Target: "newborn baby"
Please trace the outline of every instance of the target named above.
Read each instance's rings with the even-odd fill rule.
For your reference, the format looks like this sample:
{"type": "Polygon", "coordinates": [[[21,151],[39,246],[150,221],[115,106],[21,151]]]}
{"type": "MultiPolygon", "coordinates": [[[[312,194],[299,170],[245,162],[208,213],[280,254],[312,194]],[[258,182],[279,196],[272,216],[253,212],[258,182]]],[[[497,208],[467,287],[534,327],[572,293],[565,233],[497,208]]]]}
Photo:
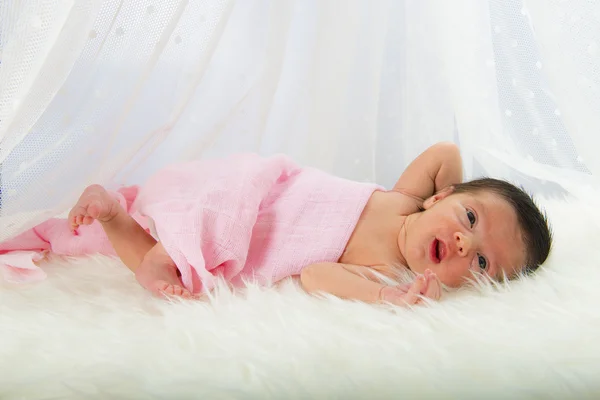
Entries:
{"type": "Polygon", "coordinates": [[[6,279],[16,282],[30,282],[46,276],[36,263],[46,251],[66,255],[106,254],[118,256],[133,272],[141,285],[156,294],[199,298],[214,288],[218,277],[237,288],[248,281],[269,285],[290,277],[298,277],[305,291],[328,293],[339,297],[372,303],[385,302],[397,305],[416,304],[427,298],[438,300],[442,293],[442,286],[459,287],[476,273],[482,273],[493,279],[512,278],[521,272],[534,271],[547,257],[551,247],[551,235],[546,219],[528,195],[508,182],[488,178],[462,183],[462,164],[458,147],[441,142],[429,148],[411,163],[391,191],[373,184],[342,179],[312,168],[303,168],[284,155],[265,158],[250,154],[235,155],[222,159],[183,163],[164,168],[139,187],[126,187],[112,193],[97,185],[87,187],[67,219],[53,218],[10,240],[0,243],[0,270],[6,279]],[[398,284],[401,277],[410,276],[409,283],[398,284]]]}
{"type": "Polygon", "coordinates": [[[391,190],[338,178],[314,169],[300,167],[285,156],[263,158],[253,155],[234,156],[223,160],[199,161],[172,166],[157,173],[138,192],[135,188],[129,202],[97,185],[87,187],[70,213],[68,222],[75,235],[81,226],[100,223],[116,253],[135,274],[141,285],[154,293],[190,297],[211,291],[218,276],[238,287],[247,279],[269,284],[291,276],[299,276],[303,288],[309,292],[325,292],[339,297],[372,303],[387,302],[397,305],[418,304],[423,298],[440,299],[441,284],[457,288],[475,273],[482,273],[494,279],[512,278],[521,272],[534,271],[547,257],[551,247],[551,234],[546,218],[526,193],[508,182],[487,178],[461,183],[463,171],[459,150],[454,144],[440,143],[429,148],[411,163],[391,190]],[[383,276],[396,281],[402,268],[410,270],[416,276],[411,284],[390,284],[383,276]],[[136,212],[142,218],[132,218],[136,212]]]}

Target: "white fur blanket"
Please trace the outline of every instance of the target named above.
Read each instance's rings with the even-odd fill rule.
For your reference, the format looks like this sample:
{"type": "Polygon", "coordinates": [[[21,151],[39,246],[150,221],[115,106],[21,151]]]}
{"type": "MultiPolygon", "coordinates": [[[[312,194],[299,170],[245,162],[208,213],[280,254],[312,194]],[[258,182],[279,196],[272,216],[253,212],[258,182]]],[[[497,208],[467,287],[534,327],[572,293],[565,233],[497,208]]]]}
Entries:
{"type": "Polygon", "coordinates": [[[394,311],[339,300],[311,298],[290,283],[277,290],[250,287],[246,297],[219,293],[212,303],[172,303],[152,298],[139,287],[130,272],[117,261],[101,257],[71,260],[54,260],[47,268],[49,280],[26,287],[0,283],[0,399],[278,399],[455,398],[459,399],[524,398],[597,398],[600,388],[597,375],[600,370],[600,274],[598,250],[600,212],[580,203],[545,201],[555,229],[555,249],[546,267],[538,276],[495,290],[489,287],[459,293],[431,307],[394,311]]]}

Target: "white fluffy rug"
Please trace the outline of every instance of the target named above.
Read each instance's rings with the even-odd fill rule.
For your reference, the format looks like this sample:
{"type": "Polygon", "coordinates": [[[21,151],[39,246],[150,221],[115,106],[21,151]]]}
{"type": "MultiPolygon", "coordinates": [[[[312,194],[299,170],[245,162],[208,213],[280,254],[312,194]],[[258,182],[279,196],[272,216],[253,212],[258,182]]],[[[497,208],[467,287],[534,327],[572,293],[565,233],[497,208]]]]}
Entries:
{"type": "Polygon", "coordinates": [[[538,276],[497,290],[466,291],[432,307],[395,311],[331,299],[319,299],[305,295],[291,283],[278,290],[251,287],[246,299],[222,293],[211,303],[173,303],[151,298],[136,284],[131,274],[119,262],[101,257],[68,261],[55,260],[46,268],[50,278],[43,283],[25,287],[0,283],[0,399],[313,399],[422,398],[442,399],[543,398],[598,398],[600,394],[600,308],[599,229],[600,213],[583,203],[544,202],[554,224],[556,244],[551,260],[538,276]]]}

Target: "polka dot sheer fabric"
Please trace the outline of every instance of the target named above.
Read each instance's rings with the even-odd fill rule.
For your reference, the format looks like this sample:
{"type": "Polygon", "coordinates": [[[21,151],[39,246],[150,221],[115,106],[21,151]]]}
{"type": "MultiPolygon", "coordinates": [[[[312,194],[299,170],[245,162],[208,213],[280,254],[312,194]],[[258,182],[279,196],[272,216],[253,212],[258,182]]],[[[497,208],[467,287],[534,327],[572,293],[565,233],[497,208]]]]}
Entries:
{"type": "Polygon", "coordinates": [[[466,178],[487,174],[507,178],[541,194],[569,193],[575,196],[596,186],[600,169],[597,155],[600,127],[600,3],[583,0],[462,0],[449,2],[405,0],[348,0],[342,9],[338,2],[315,0],[199,0],[123,1],[9,0],[0,2],[0,240],[66,211],[86,185],[96,182],[110,186],[140,182],[164,164],[199,157],[215,157],[243,150],[267,155],[283,151],[303,163],[352,179],[374,181],[389,187],[417,154],[436,141],[454,141],[462,147],[466,178]]]}

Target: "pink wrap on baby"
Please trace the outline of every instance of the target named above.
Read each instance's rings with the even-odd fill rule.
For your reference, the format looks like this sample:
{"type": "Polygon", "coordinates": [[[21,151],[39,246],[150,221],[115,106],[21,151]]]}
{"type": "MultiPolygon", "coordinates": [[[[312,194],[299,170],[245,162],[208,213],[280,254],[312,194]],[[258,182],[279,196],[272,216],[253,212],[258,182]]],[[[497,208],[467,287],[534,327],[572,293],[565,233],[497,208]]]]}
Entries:
{"type": "MultiPolygon", "coordinates": [[[[265,158],[250,154],[242,154],[223,159],[197,161],[170,166],[158,172],[140,188],[124,188],[114,194],[133,217],[159,239],[180,270],[184,286],[195,293],[212,289],[218,276],[238,287],[245,280],[268,284],[299,273],[303,267],[316,262],[338,261],[370,196],[379,186],[338,178],[312,168],[301,168],[286,156],[281,155],[265,158]]],[[[32,257],[47,250],[66,255],[82,255],[96,253],[115,255],[99,223],[80,228],[78,236],[71,233],[65,220],[53,219],[0,246],[0,264],[7,279],[24,281],[43,278],[43,272],[31,262],[32,257]],[[24,249],[35,253],[22,253],[24,249]]]]}

